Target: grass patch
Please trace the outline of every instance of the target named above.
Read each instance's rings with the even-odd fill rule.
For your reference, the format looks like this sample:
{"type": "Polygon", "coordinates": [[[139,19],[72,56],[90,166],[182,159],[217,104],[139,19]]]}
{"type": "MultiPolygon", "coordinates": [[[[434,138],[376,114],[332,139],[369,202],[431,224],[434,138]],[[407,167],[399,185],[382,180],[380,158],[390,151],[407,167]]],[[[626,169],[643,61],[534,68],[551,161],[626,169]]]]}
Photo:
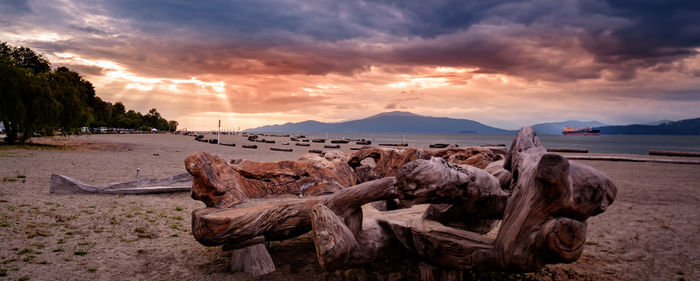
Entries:
{"type": "Polygon", "coordinates": [[[88,253],[86,251],[78,250],[79,251],[74,251],[74,253],[72,254],[79,256],[84,256],[88,253]]]}
{"type": "Polygon", "coordinates": [[[184,219],[180,216],[173,216],[172,219],[181,221],[182,220],[184,219]]]}
{"type": "Polygon", "coordinates": [[[7,275],[7,271],[9,270],[5,269],[0,269],[0,277],[6,277],[7,275]]]}
{"type": "Polygon", "coordinates": [[[11,225],[7,222],[0,222],[0,227],[8,227],[11,225]]]}
{"type": "Polygon", "coordinates": [[[64,249],[60,248],[55,248],[57,249],[53,249],[52,252],[64,252],[64,249]]]}
{"type": "Polygon", "coordinates": [[[16,258],[12,258],[3,260],[2,261],[1,263],[3,264],[7,264],[13,262],[17,260],[16,258]]]}
{"type": "Polygon", "coordinates": [[[179,206],[175,206],[175,211],[180,211],[185,210],[183,208],[179,206]]]}
{"type": "Polygon", "coordinates": [[[88,268],[87,271],[90,272],[95,272],[98,270],[95,268],[88,268]]]}
{"type": "Polygon", "coordinates": [[[72,261],[72,258],[66,257],[64,258],[63,259],[63,260],[69,262],[67,261],[72,261]]]}
{"type": "Polygon", "coordinates": [[[20,281],[26,281],[30,280],[30,277],[28,276],[22,276],[22,277],[17,280],[20,281]]]}

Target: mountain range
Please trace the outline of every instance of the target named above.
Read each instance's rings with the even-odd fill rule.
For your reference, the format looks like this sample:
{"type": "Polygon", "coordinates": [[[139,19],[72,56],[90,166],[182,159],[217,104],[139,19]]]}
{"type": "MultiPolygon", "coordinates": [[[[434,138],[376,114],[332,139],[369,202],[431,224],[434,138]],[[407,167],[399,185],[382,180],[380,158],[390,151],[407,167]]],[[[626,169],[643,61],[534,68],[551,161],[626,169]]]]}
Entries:
{"type": "MultiPolygon", "coordinates": [[[[331,123],[310,120],[301,122],[264,126],[245,130],[249,132],[287,133],[294,132],[316,133],[321,132],[353,132],[376,133],[464,133],[487,134],[514,134],[518,130],[507,130],[489,126],[473,120],[442,117],[434,117],[418,115],[411,112],[393,111],[378,114],[363,119],[331,123]]],[[[602,134],[640,134],[663,135],[700,135],[700,118],[676,121],[662,120],[641,125],[637,124],[620,126],[612,126],[596,121],[589,121],[569,120],[561,122],[542,123],[531,125],[539,135],[553,134],[558,136],[564,127],[593,127],[600,128],[602,134]]]]}

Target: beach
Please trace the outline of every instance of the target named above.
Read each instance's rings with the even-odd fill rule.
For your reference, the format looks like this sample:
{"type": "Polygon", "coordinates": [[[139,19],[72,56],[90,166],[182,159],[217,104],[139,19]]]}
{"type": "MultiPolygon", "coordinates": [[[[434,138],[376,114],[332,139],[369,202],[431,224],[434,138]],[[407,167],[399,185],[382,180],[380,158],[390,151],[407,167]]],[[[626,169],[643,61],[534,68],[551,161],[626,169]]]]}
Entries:
{"type": "MultiPolygon", "coordinates": [[[[0,265],[8,281],[27,277],[31,280],[281,280],[323,280],[348,277],[347,272],[324,272],[316,261],[313,242],[307,234],[288,241],[267,243],[278,271],[256,278],[243,273],[229,273],[230,252],[223,252],[220,247],[206,247],[196,242],[190,232],[191,211],[205,206],[202,202],[193,200],[187,192],[151,195],[61,195],[49,193],[49,179],[52,174],[66,175],[91,185],[102,185],[136,179],[137,167],[142,178],[162,178],[185,172],[184,159],[194,151],[204,151],[220,155],[223,159],[245,159],[261,161],[294,160],[311,149],[326,150],[321,143],[310,143],[310,147],[295,146],[289,137],[264,137],[275,140],[275,144],[249,142],[243,136],[221,135],[221,143],[237,143],[233,147],[194,141],[192,136],[165,134],[125,135],[90,135],[34,141],[63,145],[59,147],[32,146],[22,147],[0,147],[0,265]],[[293,152],[270,151],[270,147],[293,148],[293,152]],[[257,144],[257,149],[241,148],[242,144],[257,144]]],[[[533,276],[548,280],[700,280],[700,255],[697,251],[700,235],[700,165],[635,162],[587,161],[580,162],[598,169],[607,174],[618,187],[617,199],[604,214],[588,219],[587,241],[583,255],[576,263],[551,265],[533,276]]],[[[404,273],[383,274],[384,278],[398,280],[406,277],[404,273]]],[[[341,151],[351,153],[350,148],[360,145],[341,144],[341,151]]],[[[371,281],[375,273],[368,269],[364,272],[371,281]]]]}

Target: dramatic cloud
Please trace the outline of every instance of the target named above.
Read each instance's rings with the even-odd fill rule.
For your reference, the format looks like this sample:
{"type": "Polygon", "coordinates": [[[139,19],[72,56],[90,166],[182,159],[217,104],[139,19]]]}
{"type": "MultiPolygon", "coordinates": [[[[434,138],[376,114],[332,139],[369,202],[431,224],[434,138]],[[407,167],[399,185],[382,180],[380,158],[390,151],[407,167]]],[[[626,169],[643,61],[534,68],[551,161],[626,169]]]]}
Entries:
{"type": "Polygon", "coordinates": [[[696,117],[700,102],[700,58],[700,3],[681,1],[534,0],[530,1],[268,1],[124,1],[16,1],[0,2],[0,40],[17,45],[25,45],[41,51],[56,65],[65,65],[81,72],[97,86],[98,94],[110,101],[124,101],[127,106],[144,111],[156,106],[168,119],[179,119],[185,128],[206,128],[217,118],[234,118],[232,127],[248,127],[271,123],[311,119],[334,121],[363,117],[386,110],[406,110],[423,114],[475,119],[490,124],[512,128],[535,122],[575,118],[617,123],[696,117]]]}

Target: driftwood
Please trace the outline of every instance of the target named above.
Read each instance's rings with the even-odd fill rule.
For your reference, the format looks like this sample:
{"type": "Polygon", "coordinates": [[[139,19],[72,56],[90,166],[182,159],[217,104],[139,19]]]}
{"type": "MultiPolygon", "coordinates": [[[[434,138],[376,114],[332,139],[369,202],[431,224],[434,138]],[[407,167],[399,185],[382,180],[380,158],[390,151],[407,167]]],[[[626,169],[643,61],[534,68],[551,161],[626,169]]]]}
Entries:
{"type": "Polygon", "coordinates": [[[502,156],[494,152],[488,148],[477,147],[449,148],[437,150],[424,150],[411,147],[401,149],[368,147],[360,150],[352,154],[349,161],[349,165],[354,169],[360,182],[364,182],[385,177],[395,176],[399,169],[409,162],[418,159],[429,159],[432,157],[437,157],[445,159],[448,163],[474,166],[478,168],[484,168],[493,161],[501,160],[502,156]],[[372,163],[368,164],[362,163],[367,159],[372,159],[372,163]]]}
{"type": "Polygon", "coordinates": [[[306,143],[295,143],[296,146],[305,146],[307,147],[311,145],[307,143],[306,143]]]}
{"type": "Polygon", "coordinates": [[[341,139],[333,139],[335,140],[330,140],[330,143],[337,144],[345,144],[349,143],[349,140],[341,139]]]}
{"type": "Polygon", "coordinates": [[[649,150],[648,153],[649,155],[670,156],[694,157],[700,157],[700,152],[689,152],[675,151],[655,150],[649,150]]]}
{"type": "Polygon", "coordinates": [[[409,145],[406,143],[380,143],[379,146],[389,146],[402,147],[406,147],[409,145]]]}
{"type": "MultiPolygon", "coordinates": [[[[590,167],[570,162],[558,155],[547,153],[531,128],[525,127],[518,133],[502,166],[513,174],[512,184],[514,189],[510,198],[500,189],[501,183],[493,176],[479,169],[450,165],[442,159],[417,160],[407,164],[399,172],[394,186],[375,186],[371,189],[355,186],[330,196],[313,207],[312,220],[317,253],[321,266],[328,270],[371,262],[397,243],[424,262],[442,269],[493,271],[534,271],[549,263],[572,262],[581,256],[586,236],[586,218],[603,212],[614,200],[617,188],[604,174],[590,167]],[[369,214],[363,217],[363,210],[357,206],[374,201],[390,199],[396,196],[405,204],[425,203],[452,203],[462,209],[458,212],[450,212],[442,206],[431,205],[427,210],[416,205],[410,208],[369,214]],[[447,226],[433,219],[453,221],[469,221],[486,220],[500,217],[504,219],[494,241],[475,232],[447,226]]],[[[424,278],[436,278],[431,270],[426,270],[424,278]]]]}
{"type": "Polygon", "coordinates": [[[324,139],[312,139],[311,141],[315,143],[325,143],[326,140],[324,139]]]}
{"type": "Polygon", "coordinates": [[[275,196],[285,194],[292,194],[298,196],[316,195],[333,192],[352,185],[357,181],[355,175],[347,162],[347,156],[339,153],[321,156],[309,154],[302,156],[296,161],[262,162],[243,160],[229,164],[217,156],[202,152],[196,152],[187,157],[185,164],[187,170],[193,177],[192,198],[204,202],[207,207],[216,207],[223,208],[232,206],[246,201],[250,198],[257,198],[275,196]]]}
{"type": "Polygon", "coordinates": [[[450,144],[442,143],[438,143],[434,144],[430,144],[429,147],[430,148],[446,148],[451,145],[450,144]]]}
{"type": "Polygon", "coordinates": [[[93,186],[85,184],[75,179],[62,175],[52,174],[50,180],[50,192],[60,194],[90,193],[101,194],[141,194],[164,193],[190,191],[192,186],[192,178],[189,174],[185,173],[162,179],[144,179],[118,183],[114,183],[102,186],[93,186]]]}
{"type": "Polygon", "coordinates": [[[284,148],[270,147],[270,150],[273,151],[278,151],[289,152],[293,152],[293,149],[289,148],[284,148]]]}
{"type": "Polygon", "coordinates": [[[257,149],[258,148],[257,145],[242,145],[243,148],[253,149],[257,149]]]}
{"type": "Polygon", "coordinates": [[[321,150],[316,150],[313,149],[308,151],[310,153],[323,154],[323,151],[321,150]]]}
{"type": "Polygon", "coordinates": [[[234,143],[219,143],[219,145],[221,145],[234,147],[237,145],[234,143]]]}
{"type": "Polygon", "coordinates": [[[361,141],[356,141],[355,144],[360,145],[371,145],[371,141],[367,140],[359,140],[361,141]]]}
{"type": "Polygon", "coordinates": [[[549,148],[548,147],[547,152],[551,152],[570,153],[588,153],[588,150],[584,149],[565,148],[549,148]]]}
{"type": "Polygon", "coordinates": [[[332,145],[324,145],[324,149],[325,148],[335,149],[340,148],[340,145],[336,144],[332,145]]]}

